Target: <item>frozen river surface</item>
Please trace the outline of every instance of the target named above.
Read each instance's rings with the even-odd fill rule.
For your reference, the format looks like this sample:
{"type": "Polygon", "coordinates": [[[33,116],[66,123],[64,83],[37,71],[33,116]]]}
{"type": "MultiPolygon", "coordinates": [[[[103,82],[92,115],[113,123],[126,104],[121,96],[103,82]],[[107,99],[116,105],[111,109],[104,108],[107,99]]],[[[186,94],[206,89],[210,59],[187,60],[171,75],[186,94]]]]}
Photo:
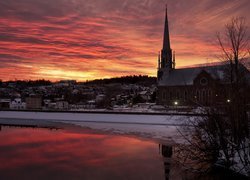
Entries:
{"type": "Polygon", "coordinates": [[[126,114],[115,114],[75,113],[62,113],[40,112],[20,112],[4,111],[0,111],[0,122],[7,124],[17,124],[38,125],[43,126],[50,125],[54,123],[61,123],[77,125],[83,127],[87,127],[92,129],[96,129],[113,133],[118,134],[133,134],[142,137],[157,139],[162,139],[176,142],[182,140],[176,128],[181,128],[186,121],[191,119],[194,117],[180,116],[160,115],[126,114]]]}

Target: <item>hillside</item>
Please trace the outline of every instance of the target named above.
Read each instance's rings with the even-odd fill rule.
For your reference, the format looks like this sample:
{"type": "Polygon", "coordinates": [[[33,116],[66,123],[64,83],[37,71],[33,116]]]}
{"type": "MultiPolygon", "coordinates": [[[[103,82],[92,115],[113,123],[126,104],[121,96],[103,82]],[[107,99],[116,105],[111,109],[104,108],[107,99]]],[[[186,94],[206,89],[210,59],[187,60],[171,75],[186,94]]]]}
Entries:
{"type": "Polygon", "coordinates": [[[157,80],[157,78],[155,77],[150,77],[145,75],[145,76],[140,75],[138,76],[128,76],[118,77],[107,79],[101,79],[93,80],[85,82],[86,85],[94,85],[111,84],[115,83],[124,84],[137,84],[150,86],[151,85],[156,84],[157,80]]]}

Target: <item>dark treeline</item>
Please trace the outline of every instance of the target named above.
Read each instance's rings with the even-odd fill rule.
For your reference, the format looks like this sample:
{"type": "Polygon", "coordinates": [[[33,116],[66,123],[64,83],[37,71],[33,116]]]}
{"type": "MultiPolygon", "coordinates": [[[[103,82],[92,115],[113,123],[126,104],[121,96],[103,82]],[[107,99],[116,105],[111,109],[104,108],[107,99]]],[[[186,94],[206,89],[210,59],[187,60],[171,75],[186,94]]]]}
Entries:
{"type": "Polygon", "coordinates": [[[137,75],[139,76],[134,75],[132,76],[128,76],[118,77],[107,79],[99,79],[85,82],[85,84],[89,85],[98,84],[100,85],[105,84],[119,83],[122,84],[132,84],[149,85],[156,84],[157,78],[155,77],[150,77],[146,75],[137,75]]]}
{"type": "Polygon", "coordinates": [[[13,84],[15,84],[15,86],[24,87],[35,87],[42,86],[51,85],[52,83],[52,82],[48,80],[41,79],[39,80],[24,80],[8,81],[7,81],[3,83],[0,79],[0,86],[7,85],[7,86],[13,84]]]}
{"type": "MultiPolygon", "coordinates": [[[[126,76],[110,78],[102,79],[91,80],[84,82],[84,84],[89,85],[100,85],[116,83],[125,84],[136,84],[150,86],[148,85],[156,84],[157,78],[155,77],[150,77],[146,75],[132,75],[130,76],[126,76]]],[[[5,81],[0,80],[0,86],[7,85],[15,84],[16,86],[23,87],[31,87],[44,86],[51,85],[54,83],[48,80],[41,79],[39,80],[19,80],[13,81],[15,80],[9,81],[5,81]]]]}

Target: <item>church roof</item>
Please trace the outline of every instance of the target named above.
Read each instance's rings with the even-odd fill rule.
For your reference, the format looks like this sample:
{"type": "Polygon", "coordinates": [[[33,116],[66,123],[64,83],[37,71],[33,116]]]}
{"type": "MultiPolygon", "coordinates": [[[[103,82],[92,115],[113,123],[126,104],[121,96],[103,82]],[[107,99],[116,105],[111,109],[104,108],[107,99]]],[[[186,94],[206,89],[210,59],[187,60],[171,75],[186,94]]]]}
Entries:
{"type": "MultiPolygon", "coordinates": [[[[229,83],[229,77],[226,77],[226,73],[227,75],[229,70],[230,69],[229,64],[215,64],[217,65],[205,66],[193,67],[189,68],[175,69],[170,70],[169,74],[158,81],[158,85],[161,86],[178,86],[193,85],[193,83],[196,77],[203,71],[207,72],[213,79],[218,80],[222,83],[229,83]]],[[[250,59],[247,59],[243,64],[242,61],[239,65],[245,73],[245,77],[248,84],[250,84],[250,72],[246,62],[250,62],[250,59]]]]}
{"type": "Polygon", "coordinates": [[[215,65],[217,66],[198,67],[187,68],[179,69],[175,69],[171,70],[171,71],[167,77],[165,77],[161,80],[159,80],[158,84],[164,86],[170,86],[193,85],[194,79],[203,71],[207,72],[214,79],[219,80],[223,80],[224,78],[224,70],[226,66],[227,65],[215,65]]]}

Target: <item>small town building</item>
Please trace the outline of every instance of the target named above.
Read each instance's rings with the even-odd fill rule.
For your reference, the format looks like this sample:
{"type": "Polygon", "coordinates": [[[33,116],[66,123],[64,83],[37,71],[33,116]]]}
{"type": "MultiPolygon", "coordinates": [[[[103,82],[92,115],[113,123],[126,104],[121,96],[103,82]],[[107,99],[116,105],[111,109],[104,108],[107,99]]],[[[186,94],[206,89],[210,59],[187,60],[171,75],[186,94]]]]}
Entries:
{"type": "Polygon", "coordinates": [[[66,101],[58,101],[57,103],[56,101],[56,105],[55,108],[61,110],[65,110],[69,109],[69,103],[66,101]]]}
{"type": "Polygon", "coordinates": [[[26,105],[26,109],[37,110],[42,109],[42,97],[39,95],[31,95],[25,99],[26,105]]]}
{"type": "Polygon", "coordinates": [[[142,91],[139,93],[139,94],[142,99],[147,102],[148,101],[151,99],[151,95],[152,95],[150,91],[146,90],[142,91]]]}
{"type": "Polygon", "coordinates": [[[0,109],[9,109],[10,107],[11,99],[0,99],[0,109]]]}
{"type": "Polygon", "coordinates": [[[20,98],[15,98],[14,100],[10,102],[10,109],[15,110],[22,110],[26,109],[26,103],[21,101],[23,100],[20,98]]]}
{"type": "Polygon", "coordinates": [[[105,99],[106,95],[104,94],[98,94],[96,97],[95,101],[98,102],[103,101],[105,99]]]}
{"type": "Polygon", "coordinates": [[[76,81],[74,80],[62,80],[60,81],[56,83],[55,82],[55,86],[60,87],[65,87],[72,86],[76,84],[76,81]]]}

